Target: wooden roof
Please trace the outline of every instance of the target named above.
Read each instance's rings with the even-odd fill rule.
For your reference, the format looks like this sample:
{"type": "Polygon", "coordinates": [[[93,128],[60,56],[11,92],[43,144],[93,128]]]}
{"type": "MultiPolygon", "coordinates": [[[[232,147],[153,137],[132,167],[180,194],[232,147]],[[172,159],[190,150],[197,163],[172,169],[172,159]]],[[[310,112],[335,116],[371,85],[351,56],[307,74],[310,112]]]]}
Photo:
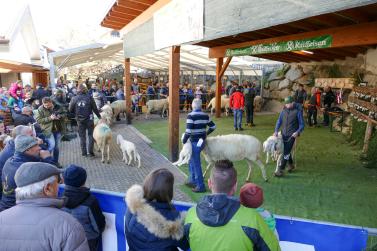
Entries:
{"type": "Polygon", "coordinates": [[[101,26],[117,30],[121,29],[133,20],[147,9],[158,0],[117,0],[113,5],[106,15],[101,23],[101,26]]]}
{"type": "Polygon", "coordinates": [[[0,69],[4,71],[11,72],[42,72],[49,71],[49,70],[40,65],[31,64],[14,61],[2,59],[0,59],[0,69]]]}
{"type": "MultiPolygon", "coordinates": [[[[253,31],[220,38],[208,41],[199,42],[196,45],[212,48],[219,47],[224,47],[245,42],[263,40],[298,34],[308,32],[324,30],[339,27],[344,27],[357,24],[370,23],[374,22],[373,26],[377,20],[377,3],[332,13],[315,16],[292,22],[253,31]]],[[[346,57],[355,57],[357,54],[366,52],[370,48],[375,48],[377,44],[371,44],[369,45],[355,46],[336,48],[316,49],[314,54],[308,54],[296,52],[289,52],[270,54],[265,54],[257,55],[258,57],[285,62],[299,62],[343,59],[346,57]]]]}

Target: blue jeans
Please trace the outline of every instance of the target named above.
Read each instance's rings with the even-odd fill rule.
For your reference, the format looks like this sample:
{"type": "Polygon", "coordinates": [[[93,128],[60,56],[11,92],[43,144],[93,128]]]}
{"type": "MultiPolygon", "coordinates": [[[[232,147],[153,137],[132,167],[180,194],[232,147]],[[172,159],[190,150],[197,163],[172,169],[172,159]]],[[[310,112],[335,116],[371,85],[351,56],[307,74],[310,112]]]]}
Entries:
{"type": "Polygon", "coordinates": [[[192,154],[191,158],[189,162],[189,182],[196,185],[197,188],[202,191],[206,189],[204,184],[202,170],[201,166],[200,153],[203,149],[204,147],[204,143],[199,147],[197,146],[197,142],[192,142],[192,154]]]}
{"type": "Polygon", "coordinates": [[[237,129],[241,128],[242,121],[242,117],[243,111],[240,109],[235,109],[233,110],[234,118],[234,128],[237,129]]]}
{"type": "Polygon", "coordinates": [[[53,158],[56,163],[58,163],[59,157],[59,144],[61,137],[61,133],[59,132],[54,132],[49,136],[51,137],[46,137],[46,141],[48,142],[48,151],[53,154],[53,158]]]}

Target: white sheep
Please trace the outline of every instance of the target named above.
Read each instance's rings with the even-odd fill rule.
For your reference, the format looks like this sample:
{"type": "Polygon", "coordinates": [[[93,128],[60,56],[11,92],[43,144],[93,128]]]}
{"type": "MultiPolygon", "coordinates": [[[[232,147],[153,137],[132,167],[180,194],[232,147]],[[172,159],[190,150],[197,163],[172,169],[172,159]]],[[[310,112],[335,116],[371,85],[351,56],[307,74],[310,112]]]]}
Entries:
{"type": "Polygon", "coordinates": [[[120,148],[122,152],[123,156],[122,160],[126,162],[129,166],[133,161],[138,162],[138,168],[140,168],[141,164],[141,160],[140,156],[137,152],[136,149],[135,144],[129,141],[125,140],[122,136],[123,135],[118,134],[117,137],[117,144],[120,145],[120,148]]]}
{"type": "Polygon", "coordinates": [[[158,100],[149,100],[146,104],[147,110],[146,117],[147,119],[149,114],[154,111],[159,112],[161,112],[161,117],[163,118],[166,111],[168,111],[169,105],[168,99],[162,99],[158,100]]]}
{"type": "MultiPolygon", "coordinates": [[[[229,110],[230,106],[229,104],[230,98],[225,95],[222,95],[221,98],[221,109],[225,109],[225,113],[227,117],[229,114],[229,110]]],[[[215,104],[216,101],[214,96],[214,99],[213,97],[209,103],[208,102],[207,109],[210,109],[211,107],[211,116],[214,113],[216,105],[215,104]]]]}
{"type": "MultiPolygon", "coordinates": [[[[112,109],[110,105],[106,104],[101,109],[101,113],[100,111],[101,118],[105,119],[107,124],[111,126],[113,114],[112,109]]],[[[94,113],[94,125],[97,125],[99,119],[98,118],[94,113]]]]}
{"type": "MultiPolygon", "coordinates": [[[[224,135],[211,137],[206,138],[205,146],[202,152],[208,165],[203,175],[204,177],[217,160],[222,160],[227,159],[231,161],[237,161],[245,159],[247,161],[249,170],[246,181],[249,181],[251,175],[252,169],[252,163],[255,162],[261,169],[264,180],[268,181],[264,165],[260,160],[262,145],[260,141],[253,136],[247,135],[232,134],[228,135],[224,135]]],[[[187,156],[191,156],[192,151],[190,139],[184,145],[180,153],[180,160],[179,160],[173,164],[178,165],[182,165],[187,156]]]]}
{"type": "Polygon", "coordinates": [[[109,165],[110,161],[110,145],[112,138],[112,132],[110,128],[105,119],[100,119],[94,129],[93,133],[93,137],[95,141],[99,151],[101,151],[102,156],[101,160],[103,164],[105,162],[104,157],[105,148],[107,147],[107,162],[109,165]]]}
{"type": "Polygon", "coordinates": [[[112,109],[113,114],[113,118],[115,118],[121,113],[125,113],[127,111],[126,102],[125,100],[117,100],[110,104],[110,105],[112,109]]]}

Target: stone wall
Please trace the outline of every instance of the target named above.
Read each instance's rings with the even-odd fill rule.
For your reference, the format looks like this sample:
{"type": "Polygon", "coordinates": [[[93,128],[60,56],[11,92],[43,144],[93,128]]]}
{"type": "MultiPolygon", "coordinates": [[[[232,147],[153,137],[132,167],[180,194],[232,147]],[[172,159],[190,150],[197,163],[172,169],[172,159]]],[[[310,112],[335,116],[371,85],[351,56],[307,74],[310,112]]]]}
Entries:
{"type": "MultiPolygon", "coordinates": [[[[265,79],[263,83],[263,96],[265,100],[265,104],[264,109],[270,111],[275,111],[282,107],[281,102],[284,98],[290,95],[293,95],[299,84],[303,84],[303,85],[309,95],[313,86],[315,86],[315,79],[324,78],[352,78],[356,84],[362,81],[367,81],[369,86],[377,86],[377,49],[370,49],[364,54],[360,54],[354,58],[347,58],[344,60],[327,61],[321,62],[298,63],[286,64],[281,68],[269,74],[265,79]]],[[[344,86],[343,82],[339,81],[339,86],[344,86]]],[[[349,81],[347,79],[347,86],[350,87],[349,81]]],[[[347,97],[350,92],[346,92],[347,97]]]]}

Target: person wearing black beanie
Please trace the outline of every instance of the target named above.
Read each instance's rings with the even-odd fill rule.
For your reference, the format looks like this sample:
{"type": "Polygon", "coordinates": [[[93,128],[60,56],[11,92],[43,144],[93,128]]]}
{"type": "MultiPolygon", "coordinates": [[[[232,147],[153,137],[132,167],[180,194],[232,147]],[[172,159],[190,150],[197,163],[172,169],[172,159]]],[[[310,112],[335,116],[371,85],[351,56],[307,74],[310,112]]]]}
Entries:
{"type": "Polygon", "coordinates": [[[79,221],[84,227],[90,250],[98,250],[99,241],[106,224],[104,215],[102,213],[101,209],[97,200],[94,196],[90,194],[90,189],[84,186],[87,178],[87,174],[84,168],[74,165],[70,165],[63,171],[63,178],[65,186],[63,197],[67,197],[67,201],[63,210],[69,213],[79,221]]]}

